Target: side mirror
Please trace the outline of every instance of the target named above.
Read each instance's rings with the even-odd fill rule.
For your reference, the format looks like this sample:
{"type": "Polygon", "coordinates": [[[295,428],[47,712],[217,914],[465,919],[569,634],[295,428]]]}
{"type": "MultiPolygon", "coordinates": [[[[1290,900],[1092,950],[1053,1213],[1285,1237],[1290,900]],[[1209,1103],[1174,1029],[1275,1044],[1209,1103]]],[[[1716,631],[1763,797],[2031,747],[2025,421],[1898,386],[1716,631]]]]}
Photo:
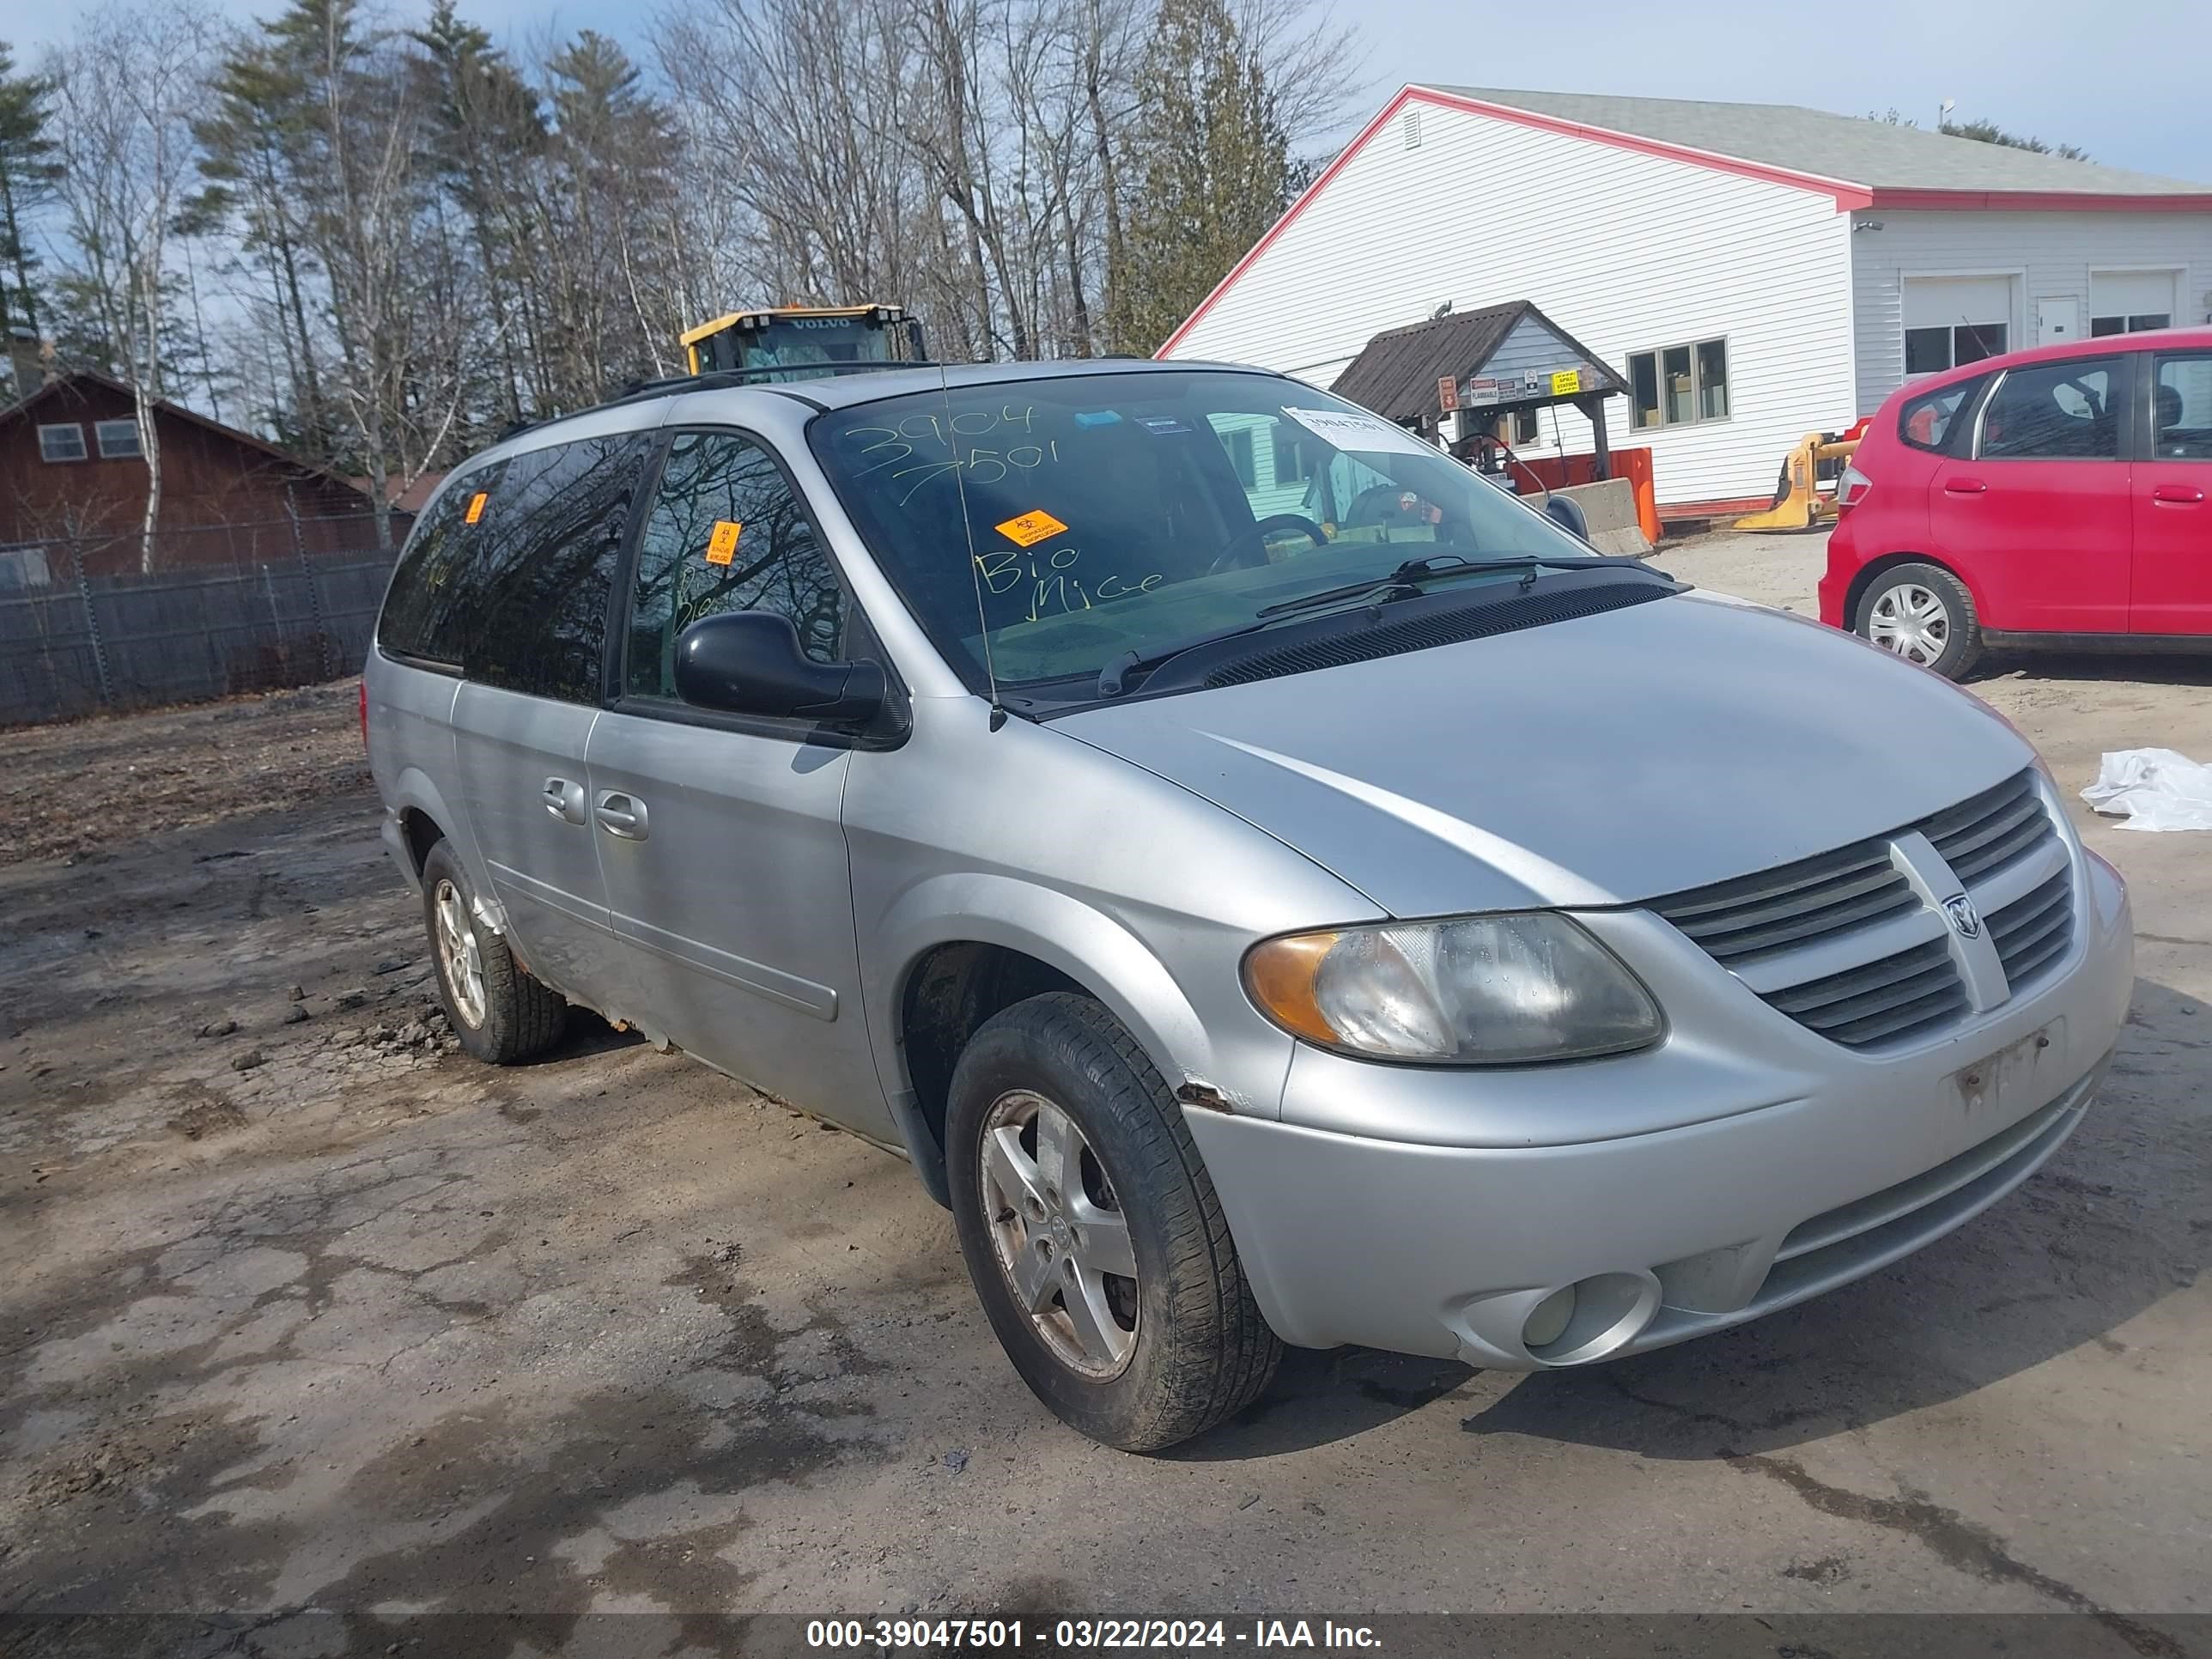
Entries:
{"type": "Polygon", "coordinates": [[[1589,542],[1589,532],[1586,517],[1577,501],[1555,495],[1549,495],[1544,501],[1542,510],[1563,528],[1585,542],[1589,542]]]}
{"type": "Polygon", "coordinates": [[[749,611],[708,616],[684,629],[676,643],[674,672],[677,692],[686,704],[720,712],[848,724],[863,724],[880,712],[888,692],[884,673],[879,664],[866,661],[817,662],[805,655],[790,618],[768,611],[749,611]]]}

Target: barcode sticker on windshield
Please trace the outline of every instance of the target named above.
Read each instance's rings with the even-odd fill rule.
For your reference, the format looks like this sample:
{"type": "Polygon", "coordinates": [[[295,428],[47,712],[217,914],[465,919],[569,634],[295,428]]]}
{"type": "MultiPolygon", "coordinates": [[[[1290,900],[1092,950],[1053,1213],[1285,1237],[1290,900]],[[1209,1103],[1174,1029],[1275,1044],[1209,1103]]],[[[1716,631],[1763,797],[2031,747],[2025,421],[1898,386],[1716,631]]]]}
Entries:
{"type": "Polygon", "coordinates": [[[704,556],[707,562],[726,567],[733,562],[742,530],[741,522],[720,520],[715,523],[704,556]]]}
{"type": "Polygon", "coordinates": [[[1338,449],[1355,453],[1406,453],[1434,456],[1442,453],[1394,423],[1366,412],[1285,406],[1283,413],[1338,449]]]}
{"type": "Polygon", "coordinates": [[[1069,526],[1042,509],[1036,509],[996,525],[994,528],[1020,547],[1026,548],[1050,537],[1065,532],[1069,526]]]}
{"type": "Polygon", "coordinates": [[[467,506],[465,515],[465,523],[473,526],[480,520],[488,501],[488,492],[477,492],[472,495],[467,506]]]}

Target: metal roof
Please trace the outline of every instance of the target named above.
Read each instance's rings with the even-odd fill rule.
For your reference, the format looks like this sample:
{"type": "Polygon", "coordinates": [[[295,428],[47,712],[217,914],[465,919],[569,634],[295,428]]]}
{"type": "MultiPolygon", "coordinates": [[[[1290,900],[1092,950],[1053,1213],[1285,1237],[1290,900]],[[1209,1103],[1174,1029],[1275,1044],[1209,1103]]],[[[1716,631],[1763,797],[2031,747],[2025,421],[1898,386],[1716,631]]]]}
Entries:
{"type": "Polygon", "coordinates": [[[1625,383],[1603,362],[1552,322],[1529,301],[1458,313],[1376,333],[1336,380],[1330,391],[1387,418],[1402,422],[1438,413],[1438,381],[1448,374],[1459,382],[1481,375],[1491,357],[1524,318],[1532,319],[1561,343],[1561,362],[1575,361],[1593,368],[1604,383],[1586,387],[1584,392],[1626,392],[1625,383]]]}
{"type": "Polygon", "coordinates": [[[1505,89],[1425,83],[1435,92],[1756,164],[1881,190],[2051,192],[2123,197],[2199,193],[2212,186],[1959,137],[1869,118],[1851,117],[1798,106],[1706,101],[1505,89]]]}

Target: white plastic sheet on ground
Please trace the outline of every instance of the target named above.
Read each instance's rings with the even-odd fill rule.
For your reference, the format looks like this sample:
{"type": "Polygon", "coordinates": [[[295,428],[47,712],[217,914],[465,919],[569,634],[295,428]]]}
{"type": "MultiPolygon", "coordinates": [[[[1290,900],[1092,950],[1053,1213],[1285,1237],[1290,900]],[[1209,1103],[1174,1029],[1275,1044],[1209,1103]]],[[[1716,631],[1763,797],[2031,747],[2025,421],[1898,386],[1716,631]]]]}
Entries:
{"type": "Polygon", "coordinates": [[[2125,817],[2120,828],[2141,830],[2212,830],[2212,765],[2200,764],[2172,750],[2151,748],[2105,753],[2097,780],[2080,794],[2099,813],[2125,817]]]}

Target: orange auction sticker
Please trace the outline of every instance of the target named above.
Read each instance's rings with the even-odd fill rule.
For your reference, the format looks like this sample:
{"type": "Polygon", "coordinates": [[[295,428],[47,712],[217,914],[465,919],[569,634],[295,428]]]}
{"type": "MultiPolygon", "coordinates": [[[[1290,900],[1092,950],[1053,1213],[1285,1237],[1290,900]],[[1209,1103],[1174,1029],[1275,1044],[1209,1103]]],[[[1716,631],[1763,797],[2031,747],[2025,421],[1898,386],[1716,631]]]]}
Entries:
{"type": "Polygon", "coordinates": [[[1036,509],[998,524],[994,527],[1018,546],[1026,548],[1048,538],[1065,532],[1069,526],[1042,509],[1036,509]]]}
{"type": "Polygon", "coordinates": [[[481,519],[488,501],[488,492],[477,492],[470,500],[465,514],[465,522],[471,526],[477,524],[481,519]]]}
{"type": "Polygon", "coordinates": [[[720,520],[715,523],[704,557],[708,563],[726,566],[732,563],[742,531],[742,524],[737,521],[720,520]]]}

